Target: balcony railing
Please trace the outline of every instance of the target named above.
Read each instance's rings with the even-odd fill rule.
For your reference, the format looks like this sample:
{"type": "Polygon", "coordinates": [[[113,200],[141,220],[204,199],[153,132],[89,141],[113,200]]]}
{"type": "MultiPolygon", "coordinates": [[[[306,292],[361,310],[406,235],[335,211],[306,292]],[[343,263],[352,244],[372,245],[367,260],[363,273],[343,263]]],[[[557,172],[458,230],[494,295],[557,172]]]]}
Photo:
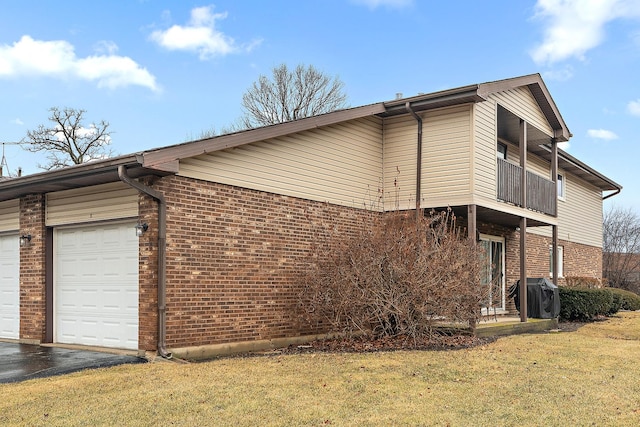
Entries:
{"type": "MultiPolygon", "coordinates": [[[[556,202],[555,183],[527,170],[527,208],[536,211],[555,216],[556,214],[556,202]]],[[[522,169],[520,166],[498,158],[497,161],[497,199],[512,204],[522,207],[521,174],[522,169]]]]}

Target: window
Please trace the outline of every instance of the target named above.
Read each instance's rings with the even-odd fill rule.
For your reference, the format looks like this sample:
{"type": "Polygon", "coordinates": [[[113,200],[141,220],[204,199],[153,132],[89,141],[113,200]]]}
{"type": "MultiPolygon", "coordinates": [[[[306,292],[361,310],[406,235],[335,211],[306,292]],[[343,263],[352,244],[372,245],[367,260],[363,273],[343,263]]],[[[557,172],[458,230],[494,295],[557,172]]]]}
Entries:
{"type": "Polygon", "coordinates": [[[507,159],[507,148],[506,144],[500,143],[498,143],[497,146],[497,158],[499,158],[505,160],[507,159]]]}
{"type": "MultiPolygon", "coordinates": [[[[563,277],[563,246],[557,246],[558,277],[563,277]]],[[[550,277],[553,277],[553,261],[552,254],[553,248],[552,244],[549,248],[549,258],[550,274],[549,272],[550,277]]]]}
{"type": "Polygon", "coordinates": [[[566,188],[564,176],[558,173],[557,178],[557,193],[558,199],[565,200],[566,194],[566,188]]]}

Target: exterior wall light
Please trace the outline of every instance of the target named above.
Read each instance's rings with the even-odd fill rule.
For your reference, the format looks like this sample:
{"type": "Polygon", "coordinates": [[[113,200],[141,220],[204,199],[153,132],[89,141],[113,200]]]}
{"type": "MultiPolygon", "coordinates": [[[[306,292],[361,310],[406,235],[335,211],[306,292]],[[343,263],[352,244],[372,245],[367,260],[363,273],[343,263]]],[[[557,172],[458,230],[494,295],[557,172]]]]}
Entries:
{"type": "Polygon", "coordinates": [[[141,237],[148,229],[148,224],[146,223],[138,223],[135,227],[135,232],[137,237],[141,237]]]}
{"type": "Polygon", "coordinates": [[[21,235],[19,239],[20,239],[20,246],[23,247],[28,245],[32,238],[33,237],[29,234],[25,234],[27,235],[21,235]]]}

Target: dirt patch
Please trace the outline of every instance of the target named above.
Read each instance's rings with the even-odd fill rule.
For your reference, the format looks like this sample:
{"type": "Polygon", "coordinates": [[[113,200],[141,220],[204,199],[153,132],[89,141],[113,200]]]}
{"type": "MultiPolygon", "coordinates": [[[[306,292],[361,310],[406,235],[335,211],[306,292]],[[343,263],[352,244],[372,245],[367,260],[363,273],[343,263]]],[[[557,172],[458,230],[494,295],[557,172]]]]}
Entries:
{"type": "Polygon", "coordinates": [[[277,350],[281,353],[288,354],[315,352],[333,352],[354,353],[407,350],[451,350],[474,347],[495,340],[491,338],[481,338],[469,335],[434,335],[430,337],[414,338],[402,336],[374,338],[368,337],[358,337],[317,340],[304,345],[293,345],[277,350]]]}
{"type": "Polygon", "coordinates": [[[566,321],[560,321],[558,327],[561,331],[566,332],[572,332],[577,330],[583,326],[591,323],[606,322],[610,320],[610,317],[604,316],[596,316],[592,321],[588,322],[566,321]]]}
{"type": "Polygon", "coordinates": [[[558,327],[562,332],[573,332],[578,330],[578,329],[586,324],[585,322],[579,322],[561,321],[563,322],[559,322],[558,327]]]}

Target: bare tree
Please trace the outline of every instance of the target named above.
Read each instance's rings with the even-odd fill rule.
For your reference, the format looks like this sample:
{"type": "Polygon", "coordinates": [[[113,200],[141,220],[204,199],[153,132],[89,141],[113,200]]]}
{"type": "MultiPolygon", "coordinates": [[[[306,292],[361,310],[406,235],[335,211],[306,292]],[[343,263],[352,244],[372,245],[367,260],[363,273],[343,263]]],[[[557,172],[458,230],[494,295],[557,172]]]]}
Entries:
{"type": "Polygon", "coordinates": [[[294,70],[290,70],[285,63],[273,68],[271,79],[263,75],[251,86],[243,96],[242,103],[245,115],[241,118],[243,127],[250,128],[275,124],[317,115],[337,110],[346,106],[347,97],[344,91],[344,83],[337,77],[332,78],[312,66],[298,65],[294,70]]]}
{"type": "Polygon", "coordinates": [[[65,107],[63,110],[52,106],[50,113],[51,126],[40,125],[34,130],[28,131],[26,136],[23,140],[23,149],[32,152],[46,152],[47,163],[43,165],[38,164],[39,169],[50,170],[87,162],[93,160],[111,157],[113,153],[108,147],[111,141],[111,133],[108,129],[109,123],[103,120],[98,123],[90,123],[86,128],[83,122],[86,110],[65,107]]]}
{"type": "Polygon", "coordinates": [[[614,206],[605,213],[603,227],[603,274],[611,286],[623,288],[632,290],[640,280],[640,216],[632,210],[614,206]]]}

